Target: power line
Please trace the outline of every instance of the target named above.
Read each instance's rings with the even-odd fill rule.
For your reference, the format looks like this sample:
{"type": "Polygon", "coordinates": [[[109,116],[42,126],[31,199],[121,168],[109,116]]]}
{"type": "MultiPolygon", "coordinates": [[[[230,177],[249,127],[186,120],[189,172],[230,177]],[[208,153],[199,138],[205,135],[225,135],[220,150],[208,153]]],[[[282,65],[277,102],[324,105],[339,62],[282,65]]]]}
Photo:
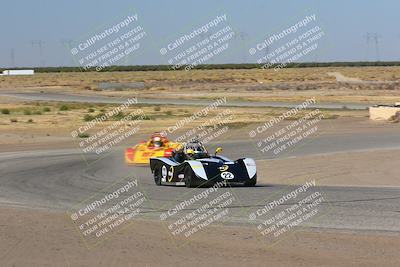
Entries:
{"type": "Polygon", "coordinates": [[[379,44],[380,35],[377,33],[375,33],[373,37],[375,42],[376,54],[377,61],[380,61],[379,44]]]}
{"type": "Polygon", "coordinates": [[[43,67],[44,67],[45,63],[45,60],[43,58],[43,51],[44,41],[40,40],[32,40],[31,43],[32,48],[35,48],[33,47],[38,46],[39,50],[39,54],[40,66],[43,67]]]}
{"type": "Polygon", "coordinates": [[[366,45],[365,60],[368,61],[369,59],[370,42],[371,36],[369,32],[368,32],[362,37],[364,37],[366,41],[366,45]]]}
{"type": "Polygon", "coordinates": [[[363,37],[365,38],[366,42],[366,52],[365,59],[367,62],[370,58],[370,51],[372,43],[372,41],[374,46],[375,44],[375,51],[376,61],[380,61],[380,55],[379,42],[381,38],[381,36],[377,33],[371,33],[367,32],[363,37]]]}
{"type": "Polygon", "coordinates": [[[245,63],[247,58],[246,55],[247,57],[246,48],[245,50],[246,46],[246,40],[245,40],[247,37],[248,36],[247,33],[243,32],[240,32],[239,35],[239,37],[242,42],[242,46],[243,46],[242,50],[243,56],[243,62],[241,63],[245,63]]]}

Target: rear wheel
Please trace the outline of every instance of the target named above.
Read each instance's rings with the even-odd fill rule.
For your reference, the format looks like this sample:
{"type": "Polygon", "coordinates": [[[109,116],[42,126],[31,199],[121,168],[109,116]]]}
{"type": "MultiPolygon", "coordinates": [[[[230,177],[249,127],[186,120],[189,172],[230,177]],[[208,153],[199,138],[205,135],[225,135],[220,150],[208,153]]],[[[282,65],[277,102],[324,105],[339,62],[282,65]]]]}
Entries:
{"type": "Polygon", "coordinates": [[[156,185],[160,186],[161,184],[161,168],[155,168],[154,173],[154,180],[156,185]]]}
{"type": "Polygon", "coordinates": [[[190,166],[187,166],[184,171],[184,178],[185,186],[189,188],[195,187],[195,175],[193,171],[190,166]]]}
{"type": "Polygon", "coordinates": [[[254,187],[256,185],[257,181],[257,176],[256,174],[254,178],[253,176],[253,178],[249,180],[244,182],[244,186],[250,187],[254,187]]]}

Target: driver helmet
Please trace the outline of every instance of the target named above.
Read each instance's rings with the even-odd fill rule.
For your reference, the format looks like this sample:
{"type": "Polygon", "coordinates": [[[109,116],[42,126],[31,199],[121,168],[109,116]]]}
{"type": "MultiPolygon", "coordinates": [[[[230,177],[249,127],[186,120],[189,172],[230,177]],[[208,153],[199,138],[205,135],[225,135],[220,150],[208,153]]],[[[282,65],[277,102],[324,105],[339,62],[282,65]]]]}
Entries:
{"type": "Polygon", "coordinates": [[[158,148],[162,146],[162,142],[160,137],[157,136],[153,138],[153,143],[154,147],[158,148]]]}
{"type": "Polygon", "coordinates": [[[202,144],[200,141],[194,140],[190,142],[189,142],[186,144],[185,153],[186,154],[190,157],[196,159],[207,157],[208,157],[208,153],[206,149],[202,144]]]}

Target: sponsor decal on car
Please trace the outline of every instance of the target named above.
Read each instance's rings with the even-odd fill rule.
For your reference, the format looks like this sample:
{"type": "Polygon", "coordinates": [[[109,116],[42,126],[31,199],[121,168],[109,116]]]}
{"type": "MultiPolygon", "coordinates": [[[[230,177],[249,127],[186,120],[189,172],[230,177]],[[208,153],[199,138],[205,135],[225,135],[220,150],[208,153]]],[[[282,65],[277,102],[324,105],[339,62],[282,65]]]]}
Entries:
{"type": "Polygon", "coordinates": [[[142,157],[150,157],[154,155],[156,153],[152,152],[144,152],[142,155],[142,157]]]}

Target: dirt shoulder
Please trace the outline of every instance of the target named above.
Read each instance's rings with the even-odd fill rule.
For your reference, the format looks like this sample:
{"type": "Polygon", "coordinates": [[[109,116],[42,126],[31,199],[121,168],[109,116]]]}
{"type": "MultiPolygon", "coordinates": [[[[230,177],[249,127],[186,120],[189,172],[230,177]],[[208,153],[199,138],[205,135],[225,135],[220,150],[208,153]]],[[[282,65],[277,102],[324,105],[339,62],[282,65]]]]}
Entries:
{"type": "Polygon", "coordinates": [[[400,261],[398,250],[400,243],[400,236],[387,234],[369,233],[312,232],[300,231],[295,233],[273,246],[266,246],[265,242],[261,236],[257,238],[253,228],[218,226],[212,225],[183,246],[177,248],[159,222],[149,221],[136,221],[93,249],[87,250],[81,238],[73,227],[69,218],[63,213],[5,207],[0,207],[0,235],[2,239],[0,245],[1,257],[0,262],[2,266],[188,266],[266,266],[299,266],[303,265],[312,266],[397,266],[400,261]]]}
{"type": "Polygon", "coordinates": [[[400,150],[378,150],[374,151],[346,152],[330,154],[325,154],[275,160],[263,160],[257,161],[257,166],[260,179],[259,182],[266,184],[294,184],[299,178],[308,179],[315,179],[318,185],[323,186],[400,186],[400,170],[398,166],[400,166],[400,150]]]}

